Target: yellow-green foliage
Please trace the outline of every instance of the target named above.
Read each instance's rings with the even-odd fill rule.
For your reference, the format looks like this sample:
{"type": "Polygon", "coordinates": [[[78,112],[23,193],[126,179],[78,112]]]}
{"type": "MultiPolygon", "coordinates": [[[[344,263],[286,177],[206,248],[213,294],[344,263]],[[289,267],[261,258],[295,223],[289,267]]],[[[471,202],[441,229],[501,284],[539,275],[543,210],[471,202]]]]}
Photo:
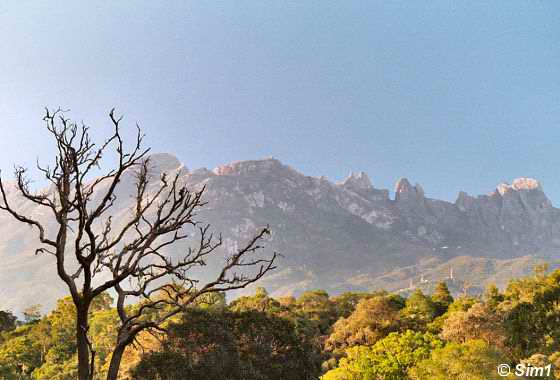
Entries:
{"type": "MultiPolygon", "coordinates": [[[[554,374],[547,379],[558,378],[560,365],[560,270],[549,274],[541,267],[535,275],[510,282],[504,292],[490,285],[481,297],[464,296],[454,299],[444,283],[438,285],[431,295],[416,291],[406,299],[386,292],[366,293],[347,293],[333,297],[321,290],[307,292],[297,297],[272,298],[262,287],[254,295],[239,298],[227,305],[223,295],[219,294],[203,299],[165,325],[170,334],[155,336],[145,333],[138,335],[137,346],[128,347],[123,360],[121,379],[182,379],[187,375],[198,380],[238,379],[247,380],[387,380],[498,379],[497,364],[554,365],[554,374]]],[[[26,311],[24,321],[16,321],[11,312],[0,312],[0,380],[74,380],[76,376],[75,310],[69,297],[58,300],[56,308],[41,318],[34,307],[26,311]]],[[[89,336],[96,352],[96,379],[103,379],[116,337],[119,320],[109,296],[104,294],[91,308],[89,336]]],[[[132,310],[139,305],[128,305],[132,310]]]]}

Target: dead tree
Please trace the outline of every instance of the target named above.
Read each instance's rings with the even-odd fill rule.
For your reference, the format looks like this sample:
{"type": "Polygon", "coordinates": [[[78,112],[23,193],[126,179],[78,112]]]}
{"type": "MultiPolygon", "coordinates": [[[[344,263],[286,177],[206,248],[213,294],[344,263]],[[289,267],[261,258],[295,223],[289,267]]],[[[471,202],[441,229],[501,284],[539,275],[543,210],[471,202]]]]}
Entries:
{"type": "Polygon", "coordinates": [[[71,122],[62,110],[51,112],[47,109],[44,121],[56,144],[57,152],[54,165],[37,167],[49,183],[48,191],[36,192],[31,189],[26,169],[19,167],[14,171],[18,194],[28,201],[48,210],[56,222],[54,231],[49,231],[46,225],[31,215],[24,215],[11,204],[5,185],[0,178],[0,207],[18,221],[36,228],[41,245],[35,253],[54,255],[58,275],[68,288],[77,311],[76,330],[79,380],[91,380],[94,376],[96,353],[89,337],[89,310],[93,300],[107,290],[116,293],[116,307],[120,321],[117,340],[112,353],[107,379],[116,380],[124,351],[142,331],[163,331],[163,323],[190,305],[201,295],[243,288],[261,278],[274,267],[276,253],[264,258],[259,255],[262,240],[270,233],[268,227],[262,229],[243,247],[227,257],[215,279],[203,284],[192,278],[192,269],[206,265],[206,261],[222,244],[221,236],[214,236],[207,225],[202,224],[195,219],[196,213],[206,204],[203,200],[204,188],[193,190],[186,187],[179,173],[164,174],[154,180],[150,173],[149,149],[143,148],[143,135],[138,127],[136,139],[127,152],[121,132],[121,118],[116,117],[113,110],[109,113],[112,129],[111,136],[98,146],[92,140],[87,126],[71,122]],[[135,174],[134,206],[127,220],[116,223],[110,215],[116,200],[116,193],[123,176],[135,174]],[[193,242],[179,259],[172,259],[165,251],[171,245],[188,239],[193,242]],[[112,151],[116,152],[117,162],[113,169],[99,174],[102,157],[112,151]],[[127,306],[131,300],[140,300],[137,307],[127,306]]]}

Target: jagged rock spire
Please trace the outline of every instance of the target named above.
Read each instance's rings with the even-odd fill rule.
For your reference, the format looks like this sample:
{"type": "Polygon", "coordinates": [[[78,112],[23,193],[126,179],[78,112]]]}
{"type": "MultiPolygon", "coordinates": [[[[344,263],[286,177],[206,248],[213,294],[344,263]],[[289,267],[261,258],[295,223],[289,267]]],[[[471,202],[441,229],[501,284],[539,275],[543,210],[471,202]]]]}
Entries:
{"type": "Polygon", "coordinates": [[[401,201],[416,200],[420,200],[424,199],[425,194],[423,189],[418,183],[414,186],[411,185],[407,178],[402,178],[397,181],[395,188],[395,199],[397,202],[401,201]]]}
{"type": "Polygon", "coordinates": [[[532,178],[528,178],[523,177],[513,180],[512,185],[505,183],[501,183],[497,186],[496,190],[500,195],[504,196],[507,192],[512,191],[538,191],[542,192],[542,188],[539,182],[532,178]]]}
{"type": "Polygon", "coordinates": [[[362,171],[357,173],[351,172],[341,184],[342,186],[353,189],[360,190],[369,190],[374,188],[369,177],[365,172],[362,171]]]}

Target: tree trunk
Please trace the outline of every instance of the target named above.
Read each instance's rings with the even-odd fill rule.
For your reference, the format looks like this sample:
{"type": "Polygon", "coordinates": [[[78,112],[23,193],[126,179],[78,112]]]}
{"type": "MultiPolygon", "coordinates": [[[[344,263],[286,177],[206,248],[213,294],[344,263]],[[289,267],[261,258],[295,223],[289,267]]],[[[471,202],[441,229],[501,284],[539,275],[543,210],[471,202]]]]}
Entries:
{"type": "Polygon", "coordinates": [[[91,380],[90,365],[90,350],[88,342],[88,308],[81,306],[77,308],[77,320],[76,329],[78,357],[78,380],[91,380]]]}
{"type": "Polygon", "coordinates": [[[115,348],[111,357],[110,365],[108,371],[106,380],[117,380],[119,372],[121,361],[126,348],[126,344],[118,343],[115,348]]]}

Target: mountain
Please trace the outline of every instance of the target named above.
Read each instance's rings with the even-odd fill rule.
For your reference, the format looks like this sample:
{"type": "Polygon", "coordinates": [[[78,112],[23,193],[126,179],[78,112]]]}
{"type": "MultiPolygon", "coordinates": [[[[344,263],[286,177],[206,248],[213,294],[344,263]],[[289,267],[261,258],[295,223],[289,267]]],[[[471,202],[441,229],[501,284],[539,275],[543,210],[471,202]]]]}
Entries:
{"type": "MultiPolygon", "coordinates": [[[[334,183],[323,177],[318,178],[307,176],[273,158],[236,162],[209,170],[204,168],[190,171],[169,153],[150,156],[154,178],[162,172],[178,173],[191,188],[206,186],[205,200],[209,203],[197,219],[210,223],[214,231],[222,233],[224,240],[224,254],[247,241],[259,226],[270,225],[273,234],[265,249],[282,253],[277,270],[260,282],[274,295],[298,293],[307,289],[322,288],[334,293],[350,290],[370,290],[374,289],[403,290],[444,279],[453,280],[458,292],[467,284],[473,289],[479,290],[490,281],[503,286],[508,279],[530,273],[535,264],[560,258],[560,209],[553,207],[537,180],[526,178],[515,179],[511,184],[500,183],[489,195],[473,196],[461,192],[454,203],[427,198],[420,184],[412,185],[405,177],[396,182],[394,199],[387,190],[375,188],[366,173],[352,173],[341,183],[334,183]]],[[[0,213],[0,292],[1,308],[10,308],[16,312],[33,303],[41,303],[48,309],[66,290],[56,276],[51,257],[34,254],[37,243],[34,231],[13,221],[8,215],[0,213]]],[[[134,187],[134,173],[129,173],[120,183],[113,215],[114,220],[123,220],[130,209],[134,187]]],[[[48,229],[54,227],[52,220],[42,211],[18,198],[13,189],[8,189],[9,196],[19,208],[44,221],[48,229]]],[[[218,258],[195,276],[204,279],[216,270],[219,262],[218,258]]],[[[185,246],[179,244],[168,253],[178,255],[185,246]]]]}

